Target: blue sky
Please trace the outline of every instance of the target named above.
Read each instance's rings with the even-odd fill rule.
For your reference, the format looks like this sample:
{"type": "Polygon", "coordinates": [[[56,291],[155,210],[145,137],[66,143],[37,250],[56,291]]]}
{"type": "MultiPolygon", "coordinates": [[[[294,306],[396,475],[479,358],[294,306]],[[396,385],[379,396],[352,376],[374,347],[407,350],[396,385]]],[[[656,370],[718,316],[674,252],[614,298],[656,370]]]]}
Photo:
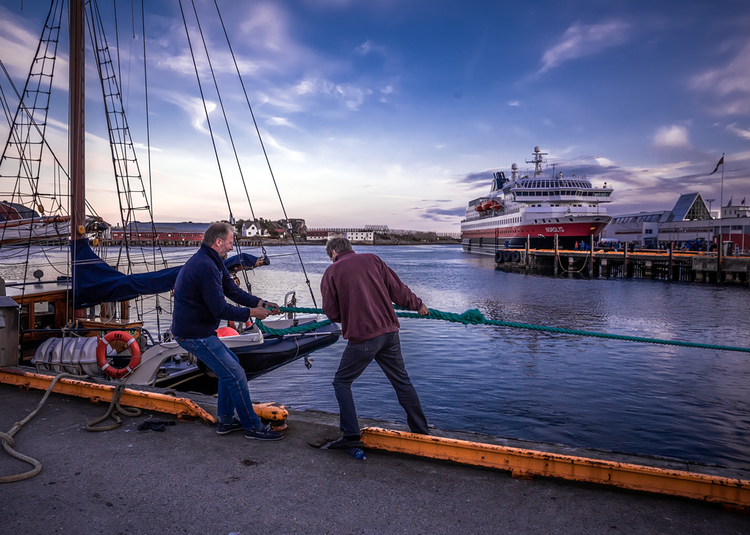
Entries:
{"type": "MultiPolygon", "coordinates": [[[[255,2],[218,0],[287,212],[314,227],[377,224],[399,228],[456,232],[467,201],[488,191],[491,171],[508,170],[514,161],[524,171],[536,144],[559,171],[584,174],[597,186],[605,181],[616,189],[608,211],[613,214],[671,208],[681,193],[696,191],[720,204],[721,172],[708,176],[725,152],[724,201],[738,202],[750,193],[750,2],[539,1],[534,3],[465,1],[319,0],[255,2]]],[[[148,61],[151,170],[157,221],[211,221],[229,216],[213,153],[177,0],[146,4],[146,52],[148,61]]],[[[283,216],[211,0],[195,0],[256,214],[273,220],[283,216]]],[[[0,0],[0,57],[18,85],[23,84],[49,3],[41,0],[0,0]]],[[[95,69],[88,65],[87,186],[90,203],[109,221],[119,221],[95,69]]],[[[135,40],[132,36],[131,2],[117,2],[123,92],[135,143],[146,146],[140,1],[135,0],[135,40]]],[[[250,213],[203,53],[199,65],[234,216],[247,219],[250,213]]],[[[51,133],[60,142],[58,155],[66,160],[65,140],[67,64],[60,61],[51,133]]],[[[115,42],[111,1],[100,1],[111,47],[115,42]]],[[[202,50],[190,2],[183,0],[196,54],[202,50]]],[[[138,148],[141,170],[148,177],[146,150],[138,148]]],[[[5,140],[8,126],[3,117],[0,133],[5,140]]],[[[7,80],[0,74],[0,84],[8,94],[7,80]]],[[[67,60],[67,43],[61,44],[62,57],[67,60]]]]}

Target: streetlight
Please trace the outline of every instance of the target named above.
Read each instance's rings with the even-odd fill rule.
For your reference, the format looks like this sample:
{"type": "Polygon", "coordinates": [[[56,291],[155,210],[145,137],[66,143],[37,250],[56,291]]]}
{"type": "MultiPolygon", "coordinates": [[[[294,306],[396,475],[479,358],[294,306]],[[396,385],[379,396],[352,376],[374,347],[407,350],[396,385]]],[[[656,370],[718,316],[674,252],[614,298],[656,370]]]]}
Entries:
{"type": "Polygon", "coordinates": [[[712,230],[711,225],[711,221],[713,218],[711,214],[711,203],[715,201],[715,199],[706,199],[706,203],[707,201],[709,205],[709,228],[707,234],[707,253],[709,249],[710,251],[711,237],[712,230]]]}
{"type": "Polygon", "coordinates": [[[709,213],[710,219],[712,218],[711,213],[711,204],[716,200],[714,199],[706,199],[706,201],[709,205],[709,213]]]}

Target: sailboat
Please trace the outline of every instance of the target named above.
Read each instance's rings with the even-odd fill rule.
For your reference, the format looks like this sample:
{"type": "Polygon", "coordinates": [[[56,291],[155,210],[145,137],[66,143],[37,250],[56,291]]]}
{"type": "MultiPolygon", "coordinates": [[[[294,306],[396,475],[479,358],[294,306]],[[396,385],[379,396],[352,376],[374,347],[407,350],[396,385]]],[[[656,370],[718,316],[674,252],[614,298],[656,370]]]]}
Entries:
{"type": "MultiPolygon", "coordinates": [[[[96,0],[70,0],[69,121],[68,130],[69,166],[67,170],[55,157],[53,166],[61,183],[69,181],[70,191],[67,207],[59,192],[48,198],[38,190],[43,150],[49,146],[45,137],[49,100],[64,0],[53,0],[24,91],[17,93],[19,102],[0,164],[14,162],[17,172],[14,184],[28,183],[30,191],[25,194],[14,188],[9,200],[0,203],[0,248],[69,244],[70,273],[45,281],[40,270],[33,274],[36,281],[5,282],[0,278],[0,295],[6,294],[18,304],[18,352],[14,364],[48,372],[95,376],[128,384],[210,391],[217,387],[214,375],[166,334],[154,338],[144,326],[143,318],[131,318],[132,301],[153,295],[158,309],[160,296],[168,300],[181,265],[151,271],[123,273],[108,264],[92,249],[103,241],[109,227],[100,217],[86,213],[84,166],[84,56],[84,28],[88,25],[102,85],[123,228],[138,228],[137,211],[149,213],[153,231],[151,205],[140,175],[120,93],[96,0]],[[144,201],[138,206],[132,200],[140,193],[144,201]],[[129,188],[140,181],[135,194],[129,188]],[[43,199],[56,209],[44,208],[43,199]]],[[[226,345],[236,353],[249,379],[304,357],[336,342],[341,333],[337,324],[322,325],[305,332],[281,335],[265,335],[254,323],[219,329],[226,345]]],[[[320,322],[318,316],[297,316],[291,313],[265,324],[277,330],[320,322]]],[[[268,263],[243,253],[226,261],[238,274],[268,263]]],[[[296,306],[296,294],[288,291],[284,305],[296,306]]],[[[123,232],[123,245],[129,259],[127,232],[123,232]]],[[[10,116],[6,97],[2,109],[10,116]]],[[[0,181],[8,177],[0,171],[0,181]]]]}

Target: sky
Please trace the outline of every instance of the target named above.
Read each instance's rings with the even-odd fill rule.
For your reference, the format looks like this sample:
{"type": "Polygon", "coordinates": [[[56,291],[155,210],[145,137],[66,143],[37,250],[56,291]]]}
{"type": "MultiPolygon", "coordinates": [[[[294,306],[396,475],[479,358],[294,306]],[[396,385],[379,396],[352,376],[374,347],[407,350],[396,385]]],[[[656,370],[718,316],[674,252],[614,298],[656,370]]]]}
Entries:
{"type": "MultiPolygon", "coordinates": [[[[422,0],[335,0],[217,1],[241,76],[241,84],[212,0],[181,0],[192,43],[188,44],[179,0],[145,2],[145,77],[141,1],[98,0],[110,49],[119,48],[119,68],[124,104],[146,190],[153,191],[152,205],[155,221],[208,221],[251,218],[249,199],[256,216],[274,220],[284,216],[243,90],[244,85],[288,217],[305,219],[309,227],[355,227],[387,224],[390,228],[457,232],[468,201],[489,192],[492,171],[509,171],[513,162],[526,172],[535,146],[547,153],[544,172],[584,175],[597,187],[605,182],[614,189],[609,214],[671,209],[681,193],[700,192],[716,211],[721,199],[738,204],[750,193],[750,1],[552,1],[522,2],[422,0]],[[207,122],[189,46],[193,46],[209,118],[207,122]],[[215,91],[200,33],[204,36],[220,93],[215,91]],[[725,164],[711,175],[723,153],[725,164]],[[146,126],[146,86],[148,90],[148,130],[146,126]],[[222,103],[231,129],[226,129],[222,103]]],[[[87,198],[98,214],[113,224],[120,220],[99,83],[91,53],[87,67],[87,198]]],[[[0,0],[0,58],[18,87],[23,86],[49,6],[49,0],[0,0]]],[[[67,162],[67,31],[62,30],[47,133],[59,159],[67,162]]],[[[18,103],[2,71],[0,85],[13,110],[18,103]]],[[[8,138],[7,119],[0,119],[0,138],[8,138]]]]}

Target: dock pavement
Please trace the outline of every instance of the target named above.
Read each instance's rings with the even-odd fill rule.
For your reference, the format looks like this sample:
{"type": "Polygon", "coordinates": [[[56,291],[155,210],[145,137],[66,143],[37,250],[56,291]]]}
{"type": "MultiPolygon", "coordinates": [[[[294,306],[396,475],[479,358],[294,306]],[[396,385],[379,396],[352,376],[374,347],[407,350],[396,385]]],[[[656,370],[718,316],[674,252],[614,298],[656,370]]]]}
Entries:
{"type": "MultiPolygon", "coordinates": [[[[342,451],[314,449],[308,443],[339,436],[337,414],[291,410],[284,441],[262,442],[245,439],[241,432],[219,437],[212,426],[200,420],[180,421],[161,432],[137,429],[147,419],[174,420],[174,416],[147,412],[135,418],[124,417],[121,428],[95,433],[84,431],[85,424],[104,415],[108,404],[53,393],[40,411],[15,437],[15,449],[42,462],[42,472],[32,479],[0,485],[0,533],[23,534],[419,534],[750,534],[750,515],[700,501],[547,478],[513,479],[507,472],[371,450],[363,462],[342,451]]],[[[15,386],[0,385],[0,431],[6,432],[36,408],[44,392],[22,390],[15,386]]],[[[0,450],[0,477],[25,472],[31,467],[0,450]]],[[[395,423],[361,420],[361,424],[404,430],[395,423]]],[[[468,435],[435,430],[435,434],[465,439],[468,435]]],[[[487,443],[503,440],[486,436],[487,443]]]]}

